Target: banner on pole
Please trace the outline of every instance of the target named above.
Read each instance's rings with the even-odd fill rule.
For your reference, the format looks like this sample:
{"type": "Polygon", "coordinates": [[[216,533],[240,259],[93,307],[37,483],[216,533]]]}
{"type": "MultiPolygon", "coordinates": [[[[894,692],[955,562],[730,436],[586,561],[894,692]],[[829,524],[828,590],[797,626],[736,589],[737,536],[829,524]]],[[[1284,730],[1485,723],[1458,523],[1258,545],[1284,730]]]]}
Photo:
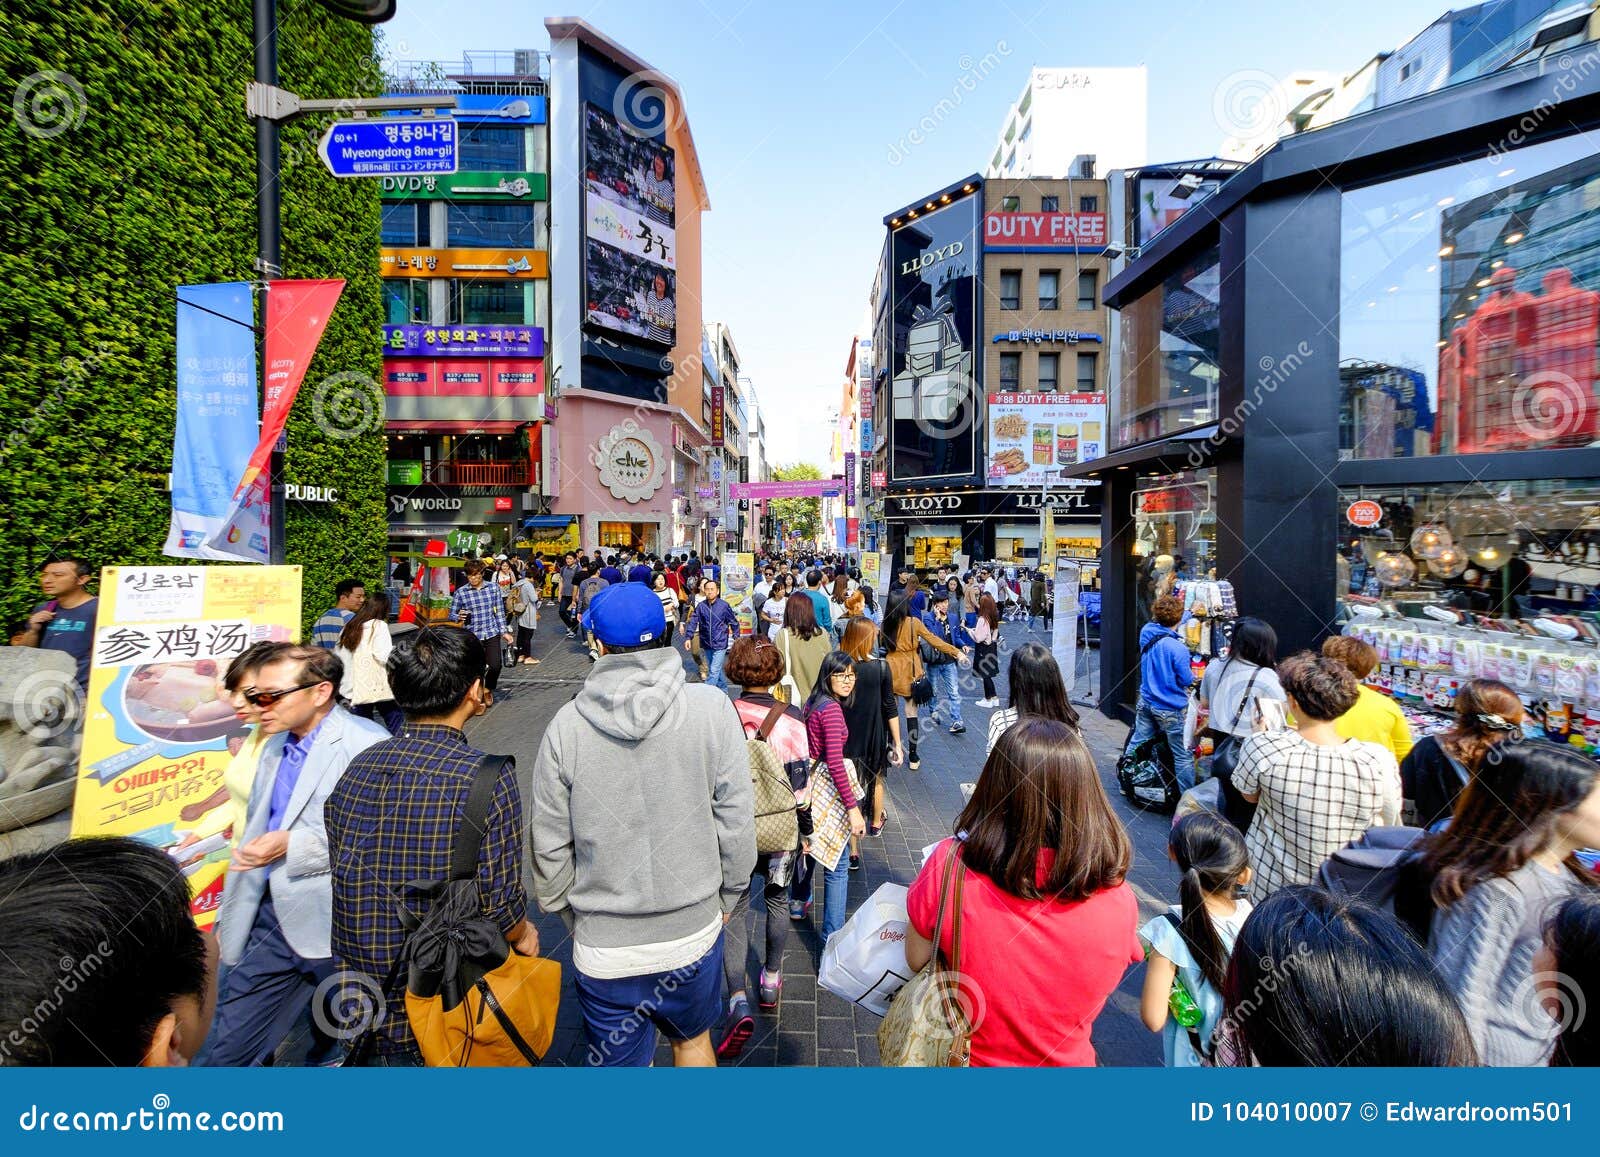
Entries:
{"type": "Polygon", "coordinates": [[[1075,688],[1076,668],[1077,625],[1079,613],[1080,562],[1061,554],[1054,561],[1053,591],[1054,599],[1051,651],[1058,664],[1069,695],[1075,688]]]}
{"type": "Polygon", "coordinates": [[[234,557],[206,544],[222,528],[232,510],[235,485],[247,467],[255,441],[257,419],[255,331],[252,291],[246,282],[178,286],[176,310],[176,397],[169,532],[162,552],[169,557],[216,560],[234,557]]]}
{"type": "Polygon", "coordinates": [[[260,563],[268,562],[271,526],[270,457],[285,427],[287,418],[345,282],[337,279],[268,282],[265,315],[263,398],[260,437],[233,497],[233,508],[223,525],[207,544],[225,557],[260,563]]]}

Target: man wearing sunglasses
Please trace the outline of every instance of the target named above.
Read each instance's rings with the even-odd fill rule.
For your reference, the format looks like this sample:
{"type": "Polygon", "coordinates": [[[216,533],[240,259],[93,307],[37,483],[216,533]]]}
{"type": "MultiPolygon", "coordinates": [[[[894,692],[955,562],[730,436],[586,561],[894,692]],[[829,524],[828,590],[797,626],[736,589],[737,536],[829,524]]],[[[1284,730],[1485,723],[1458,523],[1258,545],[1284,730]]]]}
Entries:
{"type": "MultiPolygon", "coordinates": [[[[230,865],[217,922],[220,956],[229,969],[219,994],[208,1065],[249,1066],[262,1064],[285,1039],[320,984],[335,971],[331,945],[331,876],[323,806],[352,757],[390,736],[384,727],[352,715],[335,702],[344,666],[336,655],[317,646],[289,645],[257,670],[243,696],[259,709],[268,738],[262,747],[243,832],[230,865]]],[[[339,1046],[319,1026],[334,1022],[313,1014],[313,1056],[338,1057],[339,1046]]]]}

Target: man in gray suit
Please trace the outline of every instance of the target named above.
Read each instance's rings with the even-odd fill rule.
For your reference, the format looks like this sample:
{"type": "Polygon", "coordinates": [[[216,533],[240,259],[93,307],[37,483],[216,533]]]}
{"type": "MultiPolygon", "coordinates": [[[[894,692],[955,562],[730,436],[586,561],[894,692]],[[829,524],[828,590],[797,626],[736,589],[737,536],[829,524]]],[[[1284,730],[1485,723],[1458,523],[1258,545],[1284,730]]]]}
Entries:
{"type": "MultiPolygon", "coordinates": [[[[229,969],[219,995],[211,1034],[214,1042],[206,1063],[215,1066],[258,1066],[280,1045],[312,999],[319,984],[335,971],[331,945],[331,880],[323,805],[352,757],[390,735],[383,727],[350,714],[335,703],[343,669],[339,657],[321,647],[300,645],[287,648],[257,671],[246,697],[261,709],[264,728],[271,734],[262,749],[244,828],[231,862],[217,923],[220,957],[229,969]]],[[[333,1052],[314,1015],[315,1052],[333,1052]]]]}

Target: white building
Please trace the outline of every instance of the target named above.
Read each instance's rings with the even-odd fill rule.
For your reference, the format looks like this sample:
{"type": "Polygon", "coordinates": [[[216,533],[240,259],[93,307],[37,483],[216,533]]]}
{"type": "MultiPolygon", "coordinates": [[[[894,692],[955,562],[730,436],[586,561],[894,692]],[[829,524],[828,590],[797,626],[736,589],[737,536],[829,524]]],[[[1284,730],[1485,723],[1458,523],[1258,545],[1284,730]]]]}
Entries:
{"type": "Polygon", "coordinates": [[[990,178],[1057,178],[1097,175],[1074,168],[1075,158],[1090,157],[1101,172],[1118,168],[1135,168],[1147,162],[1147,70],[1143,66],[1128,68],[1034,68],[1026,86],[1003,121],[997,144],[984,175],[990,178]]]}

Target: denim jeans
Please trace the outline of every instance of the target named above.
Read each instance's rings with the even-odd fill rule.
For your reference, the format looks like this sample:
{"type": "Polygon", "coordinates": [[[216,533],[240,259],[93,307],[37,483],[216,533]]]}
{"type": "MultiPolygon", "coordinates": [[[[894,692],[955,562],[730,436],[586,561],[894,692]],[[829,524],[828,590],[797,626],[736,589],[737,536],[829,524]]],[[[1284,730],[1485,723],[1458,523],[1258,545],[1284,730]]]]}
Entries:
{"type": "Polygon", "coordinates": [[[964,726],[961,709],[960,674],[961,668],[958,662],[954,661],[926,668],[933,685],[936,705],[944,709],[952,724],[964,726]]]}
{"type": "Polygon", "coordinates": [[[845,924],[847,915],[850,852],[848,846],[841,852],[836,868],[823,871],[824,884],[822,937],[824,941],[845,924]]]}
{"type": "Polygon", "coordinates": [[[729,687],[723,673],[727,655],[727,649],[710,651],[709,656],[709,671],[706,681],[709,685],[725,690],[729,687]]]}
{"type": "Polygon", "coordinates": [[[1181,791],[1186,791],[1195,786],[1195,770],[1192,753],[1184,743],[1185,710],[1181,708],[1170,710],[1160,710],[1151,706],[1141,697],[1138,702],[1133,733],[1128,745],[1130,752],[1160,732],[1166,736],[1173,757],[1174,771],[1181,791]]]}

